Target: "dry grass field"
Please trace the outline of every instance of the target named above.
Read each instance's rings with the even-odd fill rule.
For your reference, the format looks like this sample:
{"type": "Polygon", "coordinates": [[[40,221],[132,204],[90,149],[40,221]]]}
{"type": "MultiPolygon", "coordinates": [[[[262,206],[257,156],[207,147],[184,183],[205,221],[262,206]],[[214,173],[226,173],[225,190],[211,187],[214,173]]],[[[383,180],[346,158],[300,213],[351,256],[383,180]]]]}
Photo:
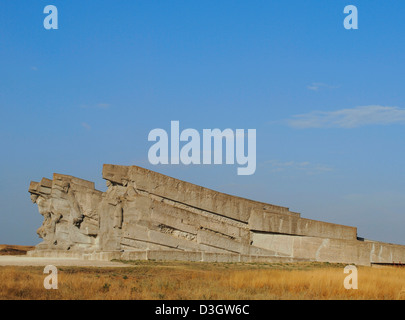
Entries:
{"type": "Polygon", "coordinates": [[[0,243],[0,255],[25,255],[27,251],[33,250],[35,248],[32,246],[27,246],[9,245],[1,245],[0,243]]]}
{"type": "Polygon", "coordinates": [[[157,262],[151,261],[127,262],[128,267],[118,268],[59,267],[59,290],[45,290],[43,286],[44,277],[43,268],[37,267],[0,267],[0,299],[223,299],[227,300],[240,299],[405,299],[405,268],[393,267],[358,267],[358,290],[345,290],[342,282],[347,275],[343,273],[344,265],[321,263],[254,264],[226,263],[157,262]]]}

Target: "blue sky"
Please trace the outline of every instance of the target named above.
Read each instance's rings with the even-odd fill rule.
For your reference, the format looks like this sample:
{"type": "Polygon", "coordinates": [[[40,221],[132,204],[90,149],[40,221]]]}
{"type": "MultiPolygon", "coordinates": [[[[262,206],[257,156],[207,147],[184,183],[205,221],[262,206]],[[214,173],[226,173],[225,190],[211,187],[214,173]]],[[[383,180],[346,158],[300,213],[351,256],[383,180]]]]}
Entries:
{"type": "Polygon", "coordinates": [[[52,176],[53,172],[69,174],[94,181],[99,189],[104,190],[105,184],[101,177],[102,163],[138,165],[220,191],[288,207],[308,218],[356,226],[361,237],[404,244],[405,206],[404,142],[405,124],[405,3],[401,1],[326,1],[320,0],[296,1],[123,1],[51,1],[5,0],[0,2],[0,148],[2,156],[0,160],[0,243],[35,244],[40,241],[35,232],[43,220],[30,200],[27,190],[30,181],[52,176]],[[153,166],[148,163],[148,133],[155,128],[170,129],[170,120],[180,120],[180,128],[257,129],[257,170],[253,176],[236,176],[236,165],[209,165],[191,166],[175,165],[153,166]],[[359,30],[347,30],[343,28],[344,7],[350,4],[358,6],[359,30]],[[43,8],[50,4],[57,6],[59,15],[59,30],[45,30],[43,8]]]}

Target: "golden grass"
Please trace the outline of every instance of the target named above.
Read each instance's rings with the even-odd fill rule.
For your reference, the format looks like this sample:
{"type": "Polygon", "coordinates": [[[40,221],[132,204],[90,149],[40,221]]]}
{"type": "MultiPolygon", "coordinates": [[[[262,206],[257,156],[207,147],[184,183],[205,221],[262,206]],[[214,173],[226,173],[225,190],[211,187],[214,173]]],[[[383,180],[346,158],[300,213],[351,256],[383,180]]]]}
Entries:
{"type": "Polygon", "coordinates": [[[358,290],[346,290],[343,285],[343,280],[348,275],[343,273],[344,265],[335,265],[318,263],[274,264],[246,264],[167,262],[133,262],[123,268],[103,268],[59,267],[59,290],[45,290],[43,286],[44,277],[43,268],[35,267],[0,267],[0,299],[198,299],[222,299],[226,300],[241,299],[400,299],[405,299],[405,268],[385,267],[381,268],[369,267],[358,267],[358,290]]]}
{"type": "Polygon", "coordinates": [[[30,246],[10,245],[6,245],[0,244],[0,255],[26,255],[27,251],[33,250],[36,247],[30,246]]]}

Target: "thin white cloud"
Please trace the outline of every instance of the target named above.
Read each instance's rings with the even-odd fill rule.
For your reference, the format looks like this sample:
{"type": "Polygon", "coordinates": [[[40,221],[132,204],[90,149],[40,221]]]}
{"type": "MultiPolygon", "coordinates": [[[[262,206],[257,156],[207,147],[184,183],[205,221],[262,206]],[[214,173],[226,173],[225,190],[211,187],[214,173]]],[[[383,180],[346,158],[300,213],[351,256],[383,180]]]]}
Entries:
{"type": "Polygon", "coordinates": [[[110,104],[106,103],[97,103],[99,104],[89,105],[82,105],[79,107],[86,109],[106,109],[110,108],[110,104]]]}
{"type": "Polygon", "coordinates": [[[310,90],[314,91],[318,91],[323,88],[330,89],[335,89],[339,87],[339,86],[330,85],[323,83],[312,83],[312,84],[307,86],[307,89],[310,90]]]}
{"type": "Polygon", "coordinates": [[[101,103],[97,104],[97,106],[98,108],[107,109],[110,107],[110,104],[106,103],[101,103]]]}
{"type": "Polygon", "coordinates": [[[314,111],[306,114],[294,115],[292,118],[287,120],[287,124],[291,127],[296,128],[352,128],[370,125],[405,124],[405,110],[397,107],[391,107],[375,105],[369,106],[361,106],[350,109],[342,109],[334,111],[324,112],[326,111],[314,111]]]}
{"type": "Polygon", "coordinates": [[[329,166],[321,164],[313,164],[307,161],[303,162],[299,162],[293,161],[282,162],[277,160],[269,160],[265,164],[270,166],[270,172],[274,173],[286,171],[293,171],[291,170],[303,172],[310,175],[317,174],[325,172],[333,171],[333,168],[329,166]]]}
{"type": "Polygon", "coordinates": [[[84,128],[89,131],[90,129],[91,131],[91,126],[87,123],[86,122],[82,122],[81,124],[83,128],[84,128]]]}

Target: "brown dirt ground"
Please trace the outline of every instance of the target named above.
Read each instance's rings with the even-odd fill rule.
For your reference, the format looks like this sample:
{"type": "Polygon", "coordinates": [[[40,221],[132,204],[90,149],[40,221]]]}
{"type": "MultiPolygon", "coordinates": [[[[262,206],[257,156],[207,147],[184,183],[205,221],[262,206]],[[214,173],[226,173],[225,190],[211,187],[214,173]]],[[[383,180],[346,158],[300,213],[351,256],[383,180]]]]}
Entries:
{"type": "Polygon", "coordinates": [[[26,255],[27,251],[33,250],[34,248],[34,246],[28,246],[10,245],[0,245],[0,254],[1,256],[8,255],[26,255]]]}

